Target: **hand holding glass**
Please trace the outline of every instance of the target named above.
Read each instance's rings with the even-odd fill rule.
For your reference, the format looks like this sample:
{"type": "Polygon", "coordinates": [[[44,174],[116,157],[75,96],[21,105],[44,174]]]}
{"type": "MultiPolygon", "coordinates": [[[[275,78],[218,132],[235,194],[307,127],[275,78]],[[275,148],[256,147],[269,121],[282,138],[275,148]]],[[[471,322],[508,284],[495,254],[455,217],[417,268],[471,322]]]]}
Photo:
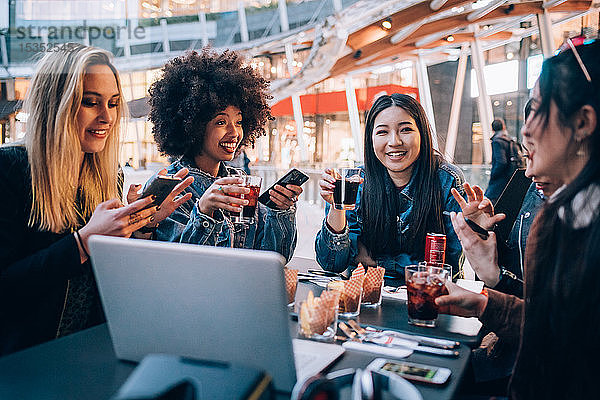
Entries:
{"type": "Polygon", "coordinates": [[[258,198],[262,181],[262,177],[249,175],[243,175],[239,177],[242,181],[239,185],[247,188],[251,191],[247,194],[235,193],[229,193],[228,195],[248,200],[248,204],[241,206],[242,210],[238,215],[232,215],[231,220],[235,223],[253,223],[257,205],[257,198],[258,198]]]}
{"type": "Polygon", "coordinates": [[[334,208],[340,210],[351,210],[355,209],[356,200],[358,189],[362,179],[360,175],[360,168],[341,168],[334,170],[334,175],[336,179],[333,195],[334,203],[334,208]]]}

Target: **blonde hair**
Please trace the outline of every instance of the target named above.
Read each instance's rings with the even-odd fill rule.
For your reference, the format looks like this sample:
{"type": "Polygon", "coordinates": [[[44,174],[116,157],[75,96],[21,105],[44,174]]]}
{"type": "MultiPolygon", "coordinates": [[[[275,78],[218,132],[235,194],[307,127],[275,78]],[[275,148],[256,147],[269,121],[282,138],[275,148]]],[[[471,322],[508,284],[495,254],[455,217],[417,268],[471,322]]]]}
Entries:
{"type": "Polygon", "coordinates": [[[93,65],[106,65],[113,71],[119,92],[122,93],[120,81],[116,68],[112,65],[110,53],[101,49],[79,45],[71,45],[68,50],[48,53],[39,61],[23,107],[28,114],[25,141],[31,172],[32,196],[32,206],[28,225],[44,231],[59,233],[75,229],[87,221],[99,203],[118,196],[118,160],[120,123],[126,107],[123,97],[119,99],[116,119],[102,151],[84,154],[83,163],[79,164],[82,152],[78,131],[77,115],[83,96],[83,79],[87,68],[93,65]]]}

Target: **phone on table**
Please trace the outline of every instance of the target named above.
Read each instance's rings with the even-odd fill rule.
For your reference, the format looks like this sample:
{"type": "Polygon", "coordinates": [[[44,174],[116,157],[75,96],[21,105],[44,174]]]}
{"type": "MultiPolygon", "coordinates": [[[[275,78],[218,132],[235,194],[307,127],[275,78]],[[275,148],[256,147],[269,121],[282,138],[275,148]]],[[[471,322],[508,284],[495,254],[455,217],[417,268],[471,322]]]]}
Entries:
{"type": "Polygon", "coordinates": [[[258,201],[264,205],[268,207],[273,209],[278,206],[270,199],[269,191],[274,190],[275,185],[279,185],[284,187],[289,184],[300,186],[309,180],[309,176],[298,169],[294,168],[289,171],[274,184],[258,197],[258,201]]]}
{"type": "Polygon", "coordinates": [[[375,371],[384,375],[396,375],[409,380],[432,384],[440,385],[446,383],[451,374],[451,370],[447,368],[431,366],[428,365],[396,360],[390,360],[382,358],[377,358],[370,363],[367,367],[368,370],[375,371]]]}
{"type": "Polygon", "coordinates": [[[172,191],[175,187],[178,184],[182,181],[181,178],[173,176],[165,175],[155,175],[148,183],[142,192],[140,198],[143,198],[152,195],[156,196],[156,200],[154,201],[153,205],[160,205],[172,191]]]}
{"type": "Polygon", "coordinates": [[[468,218],[464,217],[465,221],[470,228],[472,230],[476,233],[484,240],[486,240],[489,236],[489,234],[487,230],[483,228],[479,225],[468,218]]]}

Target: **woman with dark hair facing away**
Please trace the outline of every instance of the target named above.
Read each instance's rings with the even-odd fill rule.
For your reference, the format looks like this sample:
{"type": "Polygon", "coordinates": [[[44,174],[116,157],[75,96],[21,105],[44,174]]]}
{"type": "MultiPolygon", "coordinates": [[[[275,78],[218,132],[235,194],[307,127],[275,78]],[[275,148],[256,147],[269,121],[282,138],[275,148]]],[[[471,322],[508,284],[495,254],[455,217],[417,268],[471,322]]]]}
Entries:
{"type": "Polygon", "coordinates": [[[529,158],[527,172],[534,176],[555,177],[566,184],[548,199],[534,221],[527,244],[526,254],[524,300],[492,290],[486,296],[467,292],[450,283],[446,284],[450,294],[435,300],[444,312],[465,316],[476,316],[502,339],[521,342],[509,389],[511,397],[517,399],[577,399],[598,398],[597,365],[600,354],[598,335],[600,328],[600,293],[597,281],[600,252],[600,89],[600,41],[589,44],[569,48],[544,62],[541,74],[532,94],[532,109],[522,131],[529,158]]]}
{"type": "MultiPolygon", "coordinates": [[[[462,209],[462,213],[450,214],[454,229],[461,242],[464,254],[479,279],[483,281],[488,288],[522,298],[523,294],[523,274],[525,261],[526,245],[532,222],[544,203],[563,184],[555,174],[553,177],[534,176],[523,201],[521,207],[506,241],[500,241],[493,230],[495,224],[505,218],[504,214],[495,214],[490,200],[483,195],[483,190],[477,186],[471,187],[468,183],[464,184],[467,201],[453,189],[452,193],[462,209]],[[483,239],[464,222],[463,217],[467,217],[489,231],[489,236],[483,239]]],[[[518,343],[505,341],[499,338],[491,331],[482,340],[482,345],[472,351],[470,371],[463,381],[463,387],[471,393],[484,393],[505,394],[509,378],[512,373],[518,349],[518,343]]],[[[524,109],[524,119],[526,122],[531,111],[532,99],[528,99],[524,109]]],[[[531,177],[526,170],[524,175],[531,177]]]]}
{"type": "Polygon", "coordinates": [[[157,209],[151,196],[135,201],[137,187],[132,185],[127,196],[131,203],[125,207],[119,199],[121,190],[118,177],[118,158],[120,121],[126,110],[118,74],[111,62],[110,54],[100,49],[73,44],[67,49],[46,54],[39,62],[30,84],[24,106],[28,116],[24,142],[0,148],[0,256],[0,356],[87,328],[104,320],[88,254],[88,238],[93,234],[127,237],[149,224],[164,218],[181,203],[172,200],[192,179],[182,182],[157,209]]]}
{"type": "Polygon", "coordinates": [[[177,160],[168,167],[169,174],[188,167],[195,181],[187,190],[193,196],[157,227],[156,238],[160,240],[219,246],[277,251],[289,260],[293,253],[297,239],[295,212],[295,203],[302,189],[296,185],[278,186],[269,195],[278,208],[272,209],[258,203],[254,223],[232,224],[230,213],[239,213],[247,200],[234,197],[232,193],[249,193],[249,189],[239,186],[242,171],[226,166],[223,162],[232,160],[239,145],[252,145],[257,137],[265,133],[264,125],[271,116],[267,102],[270,98],[268,82],[249,66],[245,65],[243,56],[231,51],[218,53],[206,48],[199,53],[189,52],[168,62],[163,69],[161,78],[150,87],[150,120],[154,125],[153,132],[160,151],[177,160]]]}
{"type": "Polygon", "coordinates": [[[323,199],[327,202],[325,219],[322,227],[316,238],[316,259],[324,269],[339,272],[360,262],[367,266],[379,265],[385,267],[387,276],[404,281],[404,267],[424,260],[426,233],[446,233],[446,262],[452,265],[454,272],[458,271],[461,247],[448,218],[441,213],[445,210],[458,211],[459,207],[449,191],[453,187],[462,192],[463,176],[458,168],[445,162],[433,148],[431,130],[422,106],[410,96],[402,94],[380,96],[367,113],[364,146],[365,151],[364,182],[359,186],[356,209],[347,211],[332,209],[334,182],[333,170],[327,168],[319,182],[323,199]]]}
{"type": "MultiPolygon", "coordinates": [[[[532,222],[540,209],[545,199],[551,196],[563,183],[558,176],[533,176],[526,170],[525,175],[533,180],[526,193],[519,211],[506,241],[498,243],[496,235],[493,231],[495,225],[506,217],[503,213],[495,214],[490,199],[484,196],[482,188],[475,186],[471,187],[468,183],[463,184],[467,197],[466,201],[457,191],[451,191],[462,209],[461,213],[451,216],[454,229],[461,242],[464,254],[479,279],[483,281],[487,287],[493,288],[498,291],[522,297],[523,293],[523,275],[526,244],[532,222]],[[489,231],[489,236],[483,239],[465,223],[461,223],[463,216],[475,222],[483,228],[489,231]]],[[[531,111],[532,99],[529,99],[524,108],[524,120],[526,121],[531,111]]]]}

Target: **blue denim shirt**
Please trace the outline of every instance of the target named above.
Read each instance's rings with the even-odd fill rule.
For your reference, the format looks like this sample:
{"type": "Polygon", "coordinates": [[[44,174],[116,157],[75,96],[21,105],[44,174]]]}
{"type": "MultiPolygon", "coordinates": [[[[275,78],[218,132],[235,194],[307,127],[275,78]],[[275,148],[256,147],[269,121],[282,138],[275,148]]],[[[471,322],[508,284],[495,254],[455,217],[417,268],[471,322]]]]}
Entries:
{"type": "MultiPolygon", "coordinates": [[[[275,251],[281,254],[289,261],[293,254],[297,240],[295,205],[287,210],[275,210],[258,203],[255,218],[256,223],[248,224],[235,224],[231,221],[229,212],[225,210],[216,210],[212,217],[200,212],[196,206],[196,202],[217,178],[212,176],[182,160],[177,160],[167,168],[167,174],[174,174],[184,167],[189,169],[189,176],[194,177],[194,182],[184,191],[192,193],[192,198],[177,209],[167,218],[160,223],[157,229],[155,238],[159,240],[215,246],[243,248],[275,251]]],[[[239,170],[221,164],[218,176],[223,177],[243,173],[239,170]]]]}
{"type": "MultiPolygon", "coordinates": [[[[347,226],[345,231],[338,234],[331,231],[327,226],[324,219],[322,227],[316,238],[315,246],[317,262],[326,270],[341,272],[354,265],[354,260],[358,253],[357,240],[361,237],[362,222],[361,217],[357,211],[360,207],[360,202],[363,185],[361,184],[358,191],[356,209],[346,211],[347,226]]],[[[465,194],[462,185],[464,181],[462,172],[454,165],[442,163],[438,171],[444,202],[444,210],[459,212],[460,208],[450,192],[451,187],[456,188],[460,193],[465,194]]],[[[410,182],[400,193],[400,209],[405,210],[398,218],[397,226],[398,232],[398,248],[407,249],[405,235],[409,227],[409,217],[412,210],[413,202],[412,192],[420,189],[413,186],[414,175],[410,182]]],[[[453,265],[453,274],[456,274],[461,264],[462,248],[457,236],[454,231],[449,216],[443,216],[446,236],[446,263],[453,265]]],[[[374,258],[377,263],[386,269],[386,273],[396,276],[404,277],[404,266],[415,264],[424,259],[424,255],[419,258],[414,258],[409,254],[402,252],[395,256],[384,255],[374,258]]],[[[329,211],[330,205],[326,205],[325,216],[329,211]]]]}

